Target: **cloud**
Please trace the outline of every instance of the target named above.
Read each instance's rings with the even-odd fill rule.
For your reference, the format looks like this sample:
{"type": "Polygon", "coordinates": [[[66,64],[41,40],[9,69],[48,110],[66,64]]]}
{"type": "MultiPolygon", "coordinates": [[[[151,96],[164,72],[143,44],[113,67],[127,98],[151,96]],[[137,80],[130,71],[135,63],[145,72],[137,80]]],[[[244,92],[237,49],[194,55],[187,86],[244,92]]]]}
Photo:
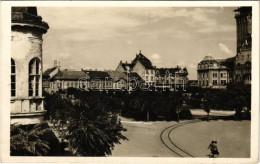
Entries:
{"type": "Polygon", "coordinates": [[[228,55],[233,55],[233,51],[228,48],[225,44],[221,43],[218,44],[218,45],[221,51],[228,55]]]}
{"type": "Polygon", "coordinates": [[[58,59],[65,60],[65,59],[69,59],[71,56],[71,54],[67,53],[61,53],[63,52],[60,53],[57,55],[58,59]]]}
{"type": "Polygon", "coordinates": [[[162,64],[161,55],[157,54],[152,54],[151,57],[152,63],[157,66],[161,64],[162,64]]]}

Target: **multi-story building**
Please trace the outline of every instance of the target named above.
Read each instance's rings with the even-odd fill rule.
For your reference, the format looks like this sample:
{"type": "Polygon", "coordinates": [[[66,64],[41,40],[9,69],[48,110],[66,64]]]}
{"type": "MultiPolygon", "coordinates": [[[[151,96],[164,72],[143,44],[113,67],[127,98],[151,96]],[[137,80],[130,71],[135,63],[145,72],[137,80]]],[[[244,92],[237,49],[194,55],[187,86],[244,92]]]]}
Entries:
{"type": "Polygon", "coordinates": [[[60,70],[60,68],[55,68],[57,69],[49,68],[51,69],[47,69],[44,73],[44,79],[45,83],[49,83],[49,85],[45,85],[44,88],[44,90],[50,93],[51,92],[56,92],[60,90],[64,90],[72,87],[73,88],[79,88],[77,87],[85,88],[87,84],[86,81],[80,81],[80,79],[86,77],[86,75],[84,71],[79,71],[64,69],[65,70],[60,70]],[[58,70],[57,72],[55,71],[58,70]],[[52,70],[54,71],[51,71],[52,70]]]}
{"type": "Polygon", "coordinates": [[[41,16],[38,16],[36,7],[12,7],[11,12],[12,12],[11,25],[11,123],[30,124],[34,124],[39,123],[43,120],[45,112],[43,103],[42,88],[42,41],[43,43],[42,35],[46,33],[49,28],[48,24],[42,21],[41,16]]]}
{"type": "Polygon", "coordinates": [[[241,7],[235,10],[236,14],[235,15],[237,30],[237,53],[235,58],[234,77],[235,81],[243,81],[248,84],[252,83],[251,82],[251,53],[252,41],[251,37],[252,33],[252,7],[241,7]]]}
{"type": "Polygon", "coordinates": [[[156,77],[155,86],[158,88],[167,88],[184,87],[187,85],[188,79],[188,72],[186,68],[181,69],[178,65],[176,68],[157,68],[156,71],[156,77]]]}
{"type": "Polygon", "coordinates": [[[43,85],[45,91],[49,93],[54,92],[56,92],[60,90],[65,90],[69,88],[79,88],[83,90],[123,90],[131,88],[133,89],[139,86],[140,84],[141,78],[135,73],[131,73],[107,70],[103,71],[93,70],[82,70],[78,71],[66,69],[61,70],[60,67],[54,66],[53,68],[47,69],[44,73],[43,80],[45,84],[44,87],[43,85]]]}
{"type": "Polygon", "coordinates": [[[198,86],[204,87],[221,88],[225,88],[227,83],[242,81],[247,84],[251,84],[251,53],[252,41],[251,37],[252,33],[252,7],[241,7],[233,11],[237,12],[235,15],[237,30],[237,51],[236,56],[231,58],[219,60],[214,58],[210,56],[206,56],[198,65],[197,76],[198,74],[198,86]]]}
{"type": "Polygon", "coordinates": [[[226,88],[226,84],[229,83],[231,83],[233,80],[233,72],[234,58],[222,59],[215,59],[211,56],[205,56],[205,58],[198,64],[197,73],[198,82],[198,86],[205,88],[226,88]]]}
{"type": "Polygon", "coordinates": [[[134,60],[130,63],[122,63],[122,61],[121,60],[118,66],[117,65],[116,71],[125,72],[127,72],[128,71],[137,73],[143,80],[146,84],[153,85],[154,85],[155,81],[155,68],[152,64],[151,61],[142,54],[140,50],[139,54],[136,54],[136,56],[134,60]]]}
{"type": "Polygon", "coordinates": [[[153,66],[151,61],[143,55],[140,50],[139,54],[136,54],[136,56],[134,60],[130,63],[125,62],[124,64],[121,60],[118,66],[117,65],[116,71],[125,72],[129,72],[138,74],[141,78],[144,83],[159,88],[170,88],[170,85],[174,86],[174,87],[187,84],[188,80],[187,75],[188,77],[188,72],[186,68],[181,69],[178,65],[176,68],[157,68],[153,66]]]}

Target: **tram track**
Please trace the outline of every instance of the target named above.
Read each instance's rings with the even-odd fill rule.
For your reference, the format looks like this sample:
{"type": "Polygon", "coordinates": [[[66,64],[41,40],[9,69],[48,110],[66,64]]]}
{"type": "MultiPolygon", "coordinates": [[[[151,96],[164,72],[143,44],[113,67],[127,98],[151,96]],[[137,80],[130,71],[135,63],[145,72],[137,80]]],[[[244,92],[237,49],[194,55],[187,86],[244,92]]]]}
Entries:
{"type": "Polygon", "coordinates": [[[181,123],[173,125],[170,126],[166,128],[161,132],[160,137],[161,140],[164,145],[171,151],[175,154],[180,157],[190,157],[194,158],[196,156],[188,152],[182,148],[177,145],[176,143],[171,140],[170,135],[174,129],[175,129],[182,126],[189,124],[198,122],[202,122],[203,121],[199,119],[195,119],[197,120],[188,121],[181,123]]]}

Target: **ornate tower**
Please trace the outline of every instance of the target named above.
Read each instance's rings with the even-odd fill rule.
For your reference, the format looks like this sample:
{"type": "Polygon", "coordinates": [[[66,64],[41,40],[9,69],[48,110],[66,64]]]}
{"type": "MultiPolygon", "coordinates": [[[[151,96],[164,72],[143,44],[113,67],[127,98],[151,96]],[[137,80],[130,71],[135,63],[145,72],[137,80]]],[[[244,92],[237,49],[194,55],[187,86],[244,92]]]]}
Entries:
{"type": "Polygon", "coordinates": [[[11,45],[11,123],[32,124],[40,123],[43,119],[45,112],[43,104],[42,89],[42,35],[46,33],[49,27],[47,23],[43,22],[41,17],[38,16],[36,7],[12,7],[12,21],[11,28],[12,32],[11,45]]]}
{"type": "Polygon", "coordinates": [[[236,13],[235,16],[237,27],[237,54],[235,60],[235,73],[234,75],[235,81],[243,81],[248,84],[252,83],[251,82],[251,56],[252,38],[251,40],[252,32],[252,7],[241,7],[235,10],[236,13]]]}

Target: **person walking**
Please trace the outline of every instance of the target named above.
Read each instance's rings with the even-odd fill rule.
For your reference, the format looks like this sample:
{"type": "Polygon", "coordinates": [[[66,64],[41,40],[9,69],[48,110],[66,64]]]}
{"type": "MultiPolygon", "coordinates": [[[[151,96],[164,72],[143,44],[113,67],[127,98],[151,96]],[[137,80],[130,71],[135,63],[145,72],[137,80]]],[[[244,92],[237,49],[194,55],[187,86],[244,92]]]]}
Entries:
{"type": "Polygon", "coordinates": [[[217,141],[212,141],[209,146],[208,149],[210,149],[211,153],[209,157],[215,158],[215,157],[219,155],[219,152],[217,146],[217,141]]]}

